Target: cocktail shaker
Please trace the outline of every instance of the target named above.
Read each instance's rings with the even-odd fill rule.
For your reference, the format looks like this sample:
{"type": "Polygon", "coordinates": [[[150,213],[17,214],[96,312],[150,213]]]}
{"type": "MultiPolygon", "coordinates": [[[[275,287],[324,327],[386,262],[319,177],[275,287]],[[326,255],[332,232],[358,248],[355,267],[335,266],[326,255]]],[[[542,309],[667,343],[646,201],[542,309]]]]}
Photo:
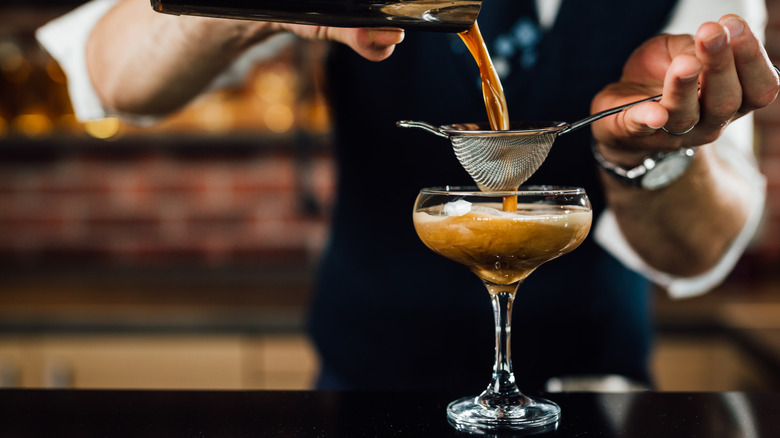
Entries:
{"type": "Polygon", "coordinates": [[[151,0],[152,7],[155,11],[178,15],[193,15],[241,19],[342,27],[397,27],[412,30],[451,32],[459,32],[468,29],[477,18],[481,5],[481,0],[409,0],[403,1],[381,0],[151,0]]]}

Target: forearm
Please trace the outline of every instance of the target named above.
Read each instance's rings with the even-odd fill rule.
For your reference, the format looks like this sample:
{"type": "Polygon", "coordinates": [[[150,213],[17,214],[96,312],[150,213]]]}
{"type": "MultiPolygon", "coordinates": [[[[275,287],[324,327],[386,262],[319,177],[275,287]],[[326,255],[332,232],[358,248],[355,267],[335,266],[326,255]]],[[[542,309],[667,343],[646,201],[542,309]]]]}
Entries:
{"type": "Polygon", "coordinates": [[[123,0],[102,18],[91,33],[86,48],[87,68],[93,85],[105,106],[114,110],[135,114],[164,114],[182,106],[203,90],[211,80],[248,47],[272,34],[275,27],[267,23],[248,21],[216,19],[190,16],[174,16],[153,12],[147,0],[123,0]]]}
{"type": "Polygon", "coordinates": [[[659,190],[649,191],[627,186],[604,173],[602,177],[608,202],[627,241],[647,264],[661,271],[674,275],[686,277],[703,273],[715,265],[744,226],[750,207],[752,194],[747,182],[718,157],[713,145],[705,145],[697,149],[697,155],[684,175],[672,184],[659,190]]]}

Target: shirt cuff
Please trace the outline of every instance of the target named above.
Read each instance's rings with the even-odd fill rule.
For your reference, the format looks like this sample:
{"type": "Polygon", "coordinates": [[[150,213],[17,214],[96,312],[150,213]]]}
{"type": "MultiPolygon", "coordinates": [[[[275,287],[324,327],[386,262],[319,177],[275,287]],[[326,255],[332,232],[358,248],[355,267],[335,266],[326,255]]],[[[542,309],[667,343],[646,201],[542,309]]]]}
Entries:
{"type": "Polygon", "coordinates": [[[87,40],[92,30],[103,15],[119,1],[117,0],[95,0],[85,4],[62,16],[48,23],[36,31],[36,37],[38,41],[50,55],[59,63],[68,79],[67,84],[74,112],[77,118],[82,121],[102,118],[109,115],[91,83],[86,64],[85,51],[87,40]]]}
{"type": "MultiPolygon", "coordinates": [[[[664,288],[672,298],[687,298],[704,294],[718,285],[729,275],[752,240],[761,222],[765,203],[766,191],[766,179],[758,170],[752,152],[742,152],[734,145],[734,132],[744,135],[746,130],[731,126],[726,131],[733,130],[730,137],[726,132],[715,146],[720,158],[731,165],[733,169],[745,179],[751,192],[751,201],[745,225],[715,266],[705,273],[692,277],[680,277],[657,270],[645,263],[628,243],[621,231],[613,212],[608,209],[598,219],[594,233],[595,240],[599,245],[629,268],[639,273],[654,283],[664,288]]],[[[752,124],[752,118],[747,116],[733,124],[752,124]]],[[[747,138],[753,138],[749,134],[747,138]]]]}

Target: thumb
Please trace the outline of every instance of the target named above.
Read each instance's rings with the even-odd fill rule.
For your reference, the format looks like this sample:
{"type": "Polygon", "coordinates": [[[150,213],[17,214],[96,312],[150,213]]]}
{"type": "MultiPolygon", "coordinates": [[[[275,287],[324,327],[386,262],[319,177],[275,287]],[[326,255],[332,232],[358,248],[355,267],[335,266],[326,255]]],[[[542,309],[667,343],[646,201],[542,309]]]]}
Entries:
{"type": "Polygon", "coordinates": [[[668,113],[666,109],[657,102],[646,102],[630,108],[624,111],[622,119],[618,118],[619,122],[622,122],[623,127],[628,134],[632,136],[637,136],[652,135],[661,127],[665,125],[668,119],[668,113]]]}

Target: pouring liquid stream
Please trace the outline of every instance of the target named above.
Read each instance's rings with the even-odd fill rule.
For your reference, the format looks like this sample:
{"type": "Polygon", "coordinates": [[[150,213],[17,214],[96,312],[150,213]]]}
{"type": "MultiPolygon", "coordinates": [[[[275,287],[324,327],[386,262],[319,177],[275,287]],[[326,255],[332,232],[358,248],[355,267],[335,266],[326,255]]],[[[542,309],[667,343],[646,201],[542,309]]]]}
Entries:
{"type": "MultiPolygon", "coordinates": [[[[475,60],[479,68],[483,95],[489,122],[492,130],[509,130],[509,117],[506,99],[500,79],[493,64],[476,20],[470,28],[458,34],[465,44],[475,60]]],[[[502,207],[503,211],[512,212],[517,211],[517,197],[510,196],[503,198],[502,207]]]]}

